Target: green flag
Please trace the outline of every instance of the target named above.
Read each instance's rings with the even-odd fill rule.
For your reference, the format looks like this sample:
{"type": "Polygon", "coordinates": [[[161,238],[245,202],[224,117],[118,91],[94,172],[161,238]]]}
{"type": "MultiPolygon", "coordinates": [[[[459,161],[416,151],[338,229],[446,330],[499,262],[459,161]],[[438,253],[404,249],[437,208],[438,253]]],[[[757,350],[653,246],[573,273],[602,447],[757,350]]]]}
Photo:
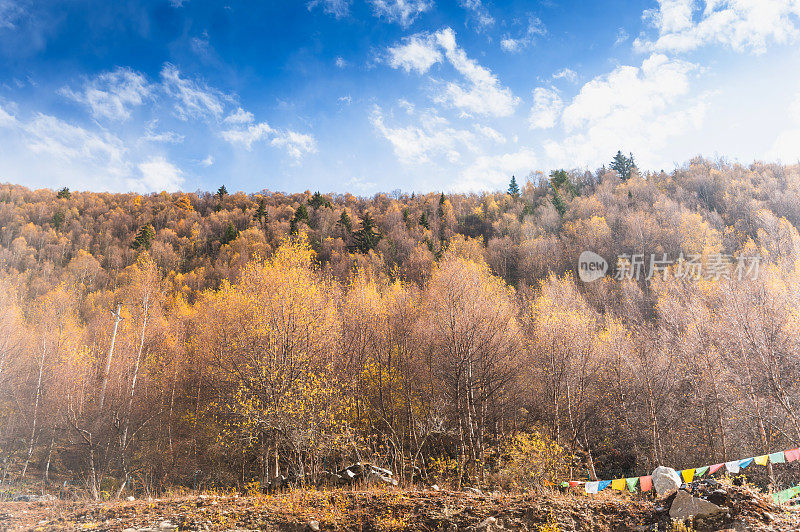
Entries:
{"type": "Polygon", "coordinates": [[[625,479],[627,487],[630,492],[636,492],[636,484],[638,483],[639,477],[630,477],[632,478],[627,478],[625,479]]]}

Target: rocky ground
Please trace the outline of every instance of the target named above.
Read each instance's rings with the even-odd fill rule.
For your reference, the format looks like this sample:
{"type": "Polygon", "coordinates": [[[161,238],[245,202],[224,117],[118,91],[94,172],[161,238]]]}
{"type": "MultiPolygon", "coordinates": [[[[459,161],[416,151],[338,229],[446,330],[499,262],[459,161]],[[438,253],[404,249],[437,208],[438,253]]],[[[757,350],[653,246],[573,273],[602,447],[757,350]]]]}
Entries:
{"type": "MultiPolygon", "coordinates": [[[[279,530],[283,531],[328,530],[491,530],[568,531],[681,530],[669,516],[670,498],[653,501],[639,496],[616,493],[606,493],[591,497],[579,494],[506,495],[388,489],[370,489],[358,491],[344,490],[322,491],[299,490],[275,495],[235,496],[205,495],[119,502],[93,503],[53,500],[26,502],[0,502],[0,530],[111,530],[116,531],[227,530],[279,530]]],[[[695,530],[800,530],[800,513],[773,504],[768,500],[746,489],[731,486],[727,501],[730,507],[714,516],[692,522],[695,530]]]]}

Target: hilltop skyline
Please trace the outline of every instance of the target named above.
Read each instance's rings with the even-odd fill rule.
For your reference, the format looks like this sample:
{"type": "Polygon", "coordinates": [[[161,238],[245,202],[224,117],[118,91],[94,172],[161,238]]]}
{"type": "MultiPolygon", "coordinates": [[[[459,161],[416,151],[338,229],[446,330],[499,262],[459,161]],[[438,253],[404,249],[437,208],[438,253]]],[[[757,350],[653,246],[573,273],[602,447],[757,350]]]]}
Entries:
{"type": "Polygon", "coordinates": [[[367,195],[399,188],[408,191],[504,190],[512,173],[522,183],[529,172],[563,167],[596,169],[618,150],[634,153],[641,170],[669,170],[694,156],[723,154],[746,164],[754,160],[797,161],[800,156],[800,7],[787,2],[625,2],[588,5],[566,2],[506,2],[410,0],[323,0],[258,4],[235,2],[219,6],[193,0],[154,1],[115,5],[0,0],[0,180],[36,187],[142,192],[207,189],[287,191],[317,190],[367,195]]]}

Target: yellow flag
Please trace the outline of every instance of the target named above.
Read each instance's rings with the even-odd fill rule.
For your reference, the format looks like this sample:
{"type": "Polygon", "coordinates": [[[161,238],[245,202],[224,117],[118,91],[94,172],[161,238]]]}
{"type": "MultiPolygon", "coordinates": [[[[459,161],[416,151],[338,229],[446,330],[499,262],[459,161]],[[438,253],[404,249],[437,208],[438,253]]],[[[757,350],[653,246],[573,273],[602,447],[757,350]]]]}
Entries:
{"type": "Polygon", "coordinates": [[[621,491],[625,490],[626,486],[626,482],[624,477],[620,479],[616,479],[612,480],[611,487],[613,490],[617,490],[621,491]]]}
{"type": "Polygon", "coordinates": [[[768,455],[764,455],[756,457],[755,457],[754,461],[757,465],[766,466],[767,464],[768,459],[768,455]]]}
{"type": "Polygon", "coordinates": [[[686,469],[681,471],[681,474],[683,479],[685,483],[691,483],[694,477],[695,471],[694,467],[693,469],[686,469]]]}

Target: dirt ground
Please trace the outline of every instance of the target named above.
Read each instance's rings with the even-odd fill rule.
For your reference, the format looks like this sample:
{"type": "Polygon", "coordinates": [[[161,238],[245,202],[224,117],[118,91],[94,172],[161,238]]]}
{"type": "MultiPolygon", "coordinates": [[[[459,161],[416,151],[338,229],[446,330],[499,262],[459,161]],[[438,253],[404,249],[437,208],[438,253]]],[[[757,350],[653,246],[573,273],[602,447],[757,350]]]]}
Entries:
{"type": "MultiPolygon", "coordinates": [[[[235,496],[209,495],[171,497],[162,499],[99,503],[55,500],[34,502],[0,502],[0,530],[71,530],[150,531],[167,532],[173,530],[278,530],[282,531],[333,530],[365,531],[380,530],[521,530],[550,532],[561,531],[619,531],[682,530],[670,521],[661,502],[625,494],[609,493],[591,497],[579,494],[552,493],[535,495],[476,494],[440,491],[392,490],[372,489],[361,491],[337,490],[328,491],[300,490],[274,495],[235,496]]],[[[773,506],[770,511],[746,512],[732,510],[715,521],[690,523],[697,530],[800,530],[800,512],[773,506]]]]}

